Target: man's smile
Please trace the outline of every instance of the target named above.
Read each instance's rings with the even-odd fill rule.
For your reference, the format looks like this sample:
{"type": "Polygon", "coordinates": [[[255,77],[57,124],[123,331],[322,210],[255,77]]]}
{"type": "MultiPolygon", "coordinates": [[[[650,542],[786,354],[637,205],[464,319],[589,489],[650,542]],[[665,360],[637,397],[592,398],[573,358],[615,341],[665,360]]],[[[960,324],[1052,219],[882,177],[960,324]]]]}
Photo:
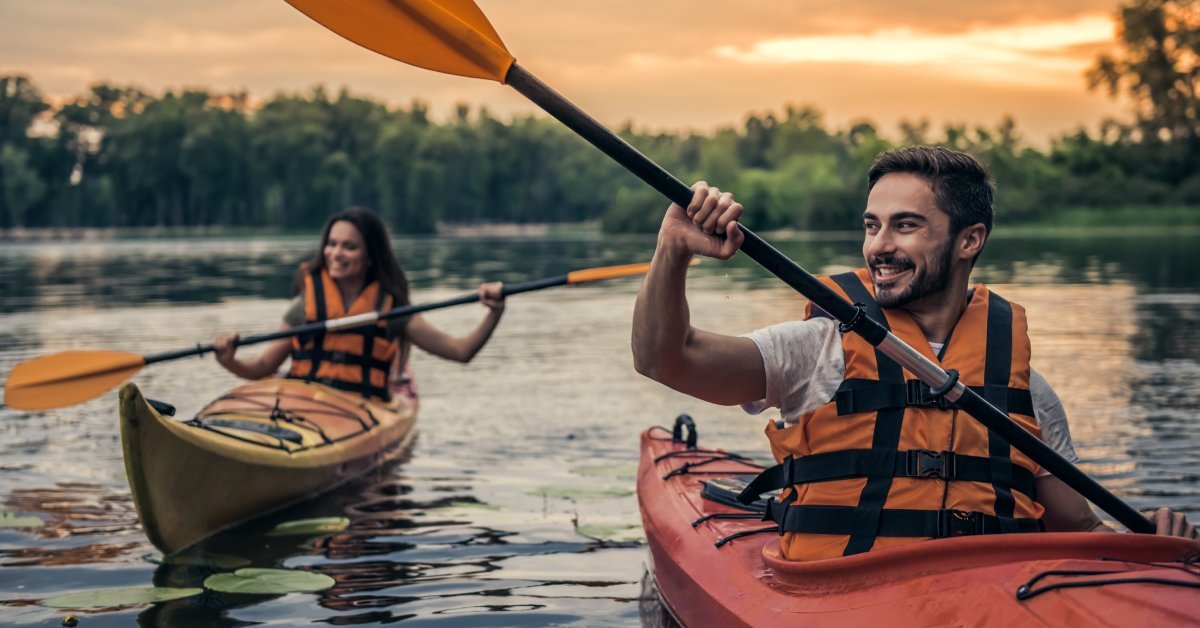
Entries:
{"type": "Polygon", "coordinates": [[[880,264],[874,263],[870,264],[873,279],[876,284],[890,285],[910,276],[914,269],[914,265],[910,263],[894,263],[880,264]]]}

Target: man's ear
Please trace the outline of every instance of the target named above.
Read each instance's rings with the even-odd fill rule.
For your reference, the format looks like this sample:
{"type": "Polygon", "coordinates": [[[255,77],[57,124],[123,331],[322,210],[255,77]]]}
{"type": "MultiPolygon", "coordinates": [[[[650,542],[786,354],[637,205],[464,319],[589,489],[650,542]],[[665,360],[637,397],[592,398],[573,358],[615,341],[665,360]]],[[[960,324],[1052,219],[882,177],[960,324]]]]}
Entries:
{"type": "Polygon", "coordinates": [[[984,224],[980,223],[976,223],[963,229],[960,233],[957,239],[958,256],[963,259],[972,260],[976,258],[982,250],[986,242],[987,236],[987,230],[984,224]]]}

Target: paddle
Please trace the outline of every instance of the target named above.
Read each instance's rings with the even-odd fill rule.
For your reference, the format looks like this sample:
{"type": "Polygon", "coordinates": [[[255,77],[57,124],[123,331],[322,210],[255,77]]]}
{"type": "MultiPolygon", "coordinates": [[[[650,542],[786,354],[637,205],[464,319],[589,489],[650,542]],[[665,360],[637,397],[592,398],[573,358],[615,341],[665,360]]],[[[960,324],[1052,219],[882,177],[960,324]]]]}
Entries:
{"type": "MultiPolygon", "coordinates": [[[[206,344],[183,350],[147,355],[101,350],[71,350],[31,359],[16,365],[10,373],[4,389],[6,406],[24,410],[40,410],[65,407],[91,399],[109,390],[135,374],[145,365],[211,352],[214,345],[206,344]]],[[[310,323],[284,330],[240,338],[235,345],[242,346],[316,332],[342,330],[370,325],[379,320],[409,315],[479,301],[478,292],[432,303],[399,307],[390,310],[310,323]]],[[[564,275],[504,286],[503,294],[507,296],[565,285],[571,285],[643,274],[649,271],[649,262],[578,270],[564,275]]]]}
{"type": "MultiPolygon", "coordinates": [[[[289,4],[350,41],[407,64],[446,73],[506,83],[678,205],[686,206],[692,197],[690,188],[518,65],[480,9],[470,0],[286,0],[289,4]]],[[[1147,519],[958,380],[898,338],[864,313],[862,306],[849,303],[744,226],[745,239],[740,250],[842,323],[844,330],[857,333],[944,396],[1134,532],[1153,533],[1156,529],[1147,519]]]]}

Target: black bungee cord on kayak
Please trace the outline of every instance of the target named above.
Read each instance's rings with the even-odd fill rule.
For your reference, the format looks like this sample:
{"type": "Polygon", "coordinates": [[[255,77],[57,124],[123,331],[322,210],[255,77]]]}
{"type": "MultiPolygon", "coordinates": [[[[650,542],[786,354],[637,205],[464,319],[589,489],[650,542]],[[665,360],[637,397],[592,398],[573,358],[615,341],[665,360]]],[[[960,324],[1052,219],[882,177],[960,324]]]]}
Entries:
{"type": "Polygon", "coordinates": [[[1044,593],[1058,589],[1096,587],[1123,584],[1157,584],[1190,588],[1200,588],[1200,572],[1194,569],[1196,556],[1189,560],[1181,561],[1180,566],[1162,563],[1145,563],[1137,561],[1119,561],[1126,563],[1174,569],[1198,578],[1194,580],[1177,580],[1155,577],[1139,577],[1135,576],[1112,578],[1082,579],[1091,576],[1108,576],[1130,572],[1118,569],[1110,570],[1049,570],[1038,573],[1016,589],[1015,596],[1018,601],[1025,601],[1044,593]],[[1034,586],[1044,579],[1053,576],[1076,579],[1051,582],[1038,588],[1034,586]]]}
{"type": "Polygon", "coordinates": [[[682,458],[691,460],[678,467],[673,469],[663,476],[664,480],[680,475],[691,474],[728,474],[722,471],[695,471],[697,467],[721,461],[733,461],[751,465],[755,465],[754,461],[749,457],[732,452],[699,449],[696,444],[698,435],[693,418],[686,414],[681,414],[676,419],[673,429],[669,430],[661,426],[654,426],[653,430],[658,429],[671,434],[670,440],[685,444],[686,449],[678,451],[669,452],[658,457],[653,461],[657,463],[667,459],[682,458]],[[687,436],[683,436],[684,428],[687,428],[687,436]]]}
{"type": "MultiPolygon", "coordinates": [[[[700,458],[694,462],[688,462],[662,476],[664,480],[681,475],[729,475],[729,471],[696,471],[695,467],[715,462],[730,461],[761,469],[763,468],[751,458],[734,452],[699,449],[696,444],[698,435],[694,421],[688,414],[682,414],[677,417],[673,428],[669,430],[661,425],[652,428],[668,433],[671,437],[662,439],[684,444],[685,449],[666,453],[654,459],[655,463],[674,458],[700,458]],[[685,427],[688,433],[684,437],[685,427]]],[[[715,513],[703,516],[692,522],[692,527],[696,527],[710,520],[751,520],[764,521],[764,515],[767,511],[767,500],[760,500],[749,505],[740,503],[736,498],[739,487],[727,486],[718,481],[703,481],[702,497],[723,505],[747,511],[743,513],[715,513]]],[[[777,525],[765,528],[740,531],[717,540],[714,545],[719,548],[734,539],[762,533],[779,531],[777,525]]],[[[741,485],[746,484],[735,477],[732,482],[741,485]]]]}
{"type": "MultiPolygon", "coordinates": [[[[271,424],[254,421],[213,415],[203,416],[199,414],[184,423],[199,428],[219,432],[227,437],[259,446],[277,449],[292,453],[332,444],[357,435],[353,434],[340,438],[330,438],[321,426],[302,415],[282,410],[280,404],[282,396],[276,393],[273,407],[251,396],[240,396],[231,393],[220,397],[200,411],[202,413],[214,403],[226,400],[237,400],[248,404],[248,409],[234,408],[224,410],[219,414],[236,416],[243,411],[260,411],[269,408],[271,424]],[[303,446],[303,434],[283,426],[279,422],[285,423],[316,433],[322,442],[308,446],[303,446]],[[236,431],[256,433],[277,439],[277,443],[272,444],[238,435],[236,431]],[[293,443],[297,447],[289,447],[285,442],[293,443]]],[[[368,411],[369,424],[357,415],[330,403],[312,400],[330,409],[318,412],[345,419],[356,421],[367,430],[378,424],[378,420],[368,411]]]]}
{"type": "Polygon", "coordinates": [[[1035,589],[1036,584],[1045,578],[1053,576],[1068,578],[1085,578],[1089,576],[1099,576],[1128,573],[1119,569],[1107,570],[1049,570],[1038,573],[1016,589],[1015,593],[1017,600],[1024,601],[1049,591],[1066,588],[1078,588],[1137,583],[1200,588],[1200,553],[1197,553],[1175,563],[1149,562],[1121,559],[1103,558],[1099,560],[1117,562],[1129,565],[1137,565],[1171,569],[1196,577],[1196,581],[1174,580],[1164,578],[1138,577],[1060,581],[1052,582],[1035,589]]]}

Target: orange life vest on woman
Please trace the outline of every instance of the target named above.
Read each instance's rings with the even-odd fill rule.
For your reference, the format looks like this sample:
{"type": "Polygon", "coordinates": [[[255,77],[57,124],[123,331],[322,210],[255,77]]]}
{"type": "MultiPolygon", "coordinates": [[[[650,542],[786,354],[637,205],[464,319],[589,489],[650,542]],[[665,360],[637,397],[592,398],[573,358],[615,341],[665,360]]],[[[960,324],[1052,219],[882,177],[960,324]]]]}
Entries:
{"type": "MultiPolygon", "coordinates": [[[[292,362],[288,377],[321,383],[336,388],[360,393],[364,398],[390,401],[388,381],[392,361],[397,351],[397,343],[387,338],[387,320],[378,320],[373,325],[330,333],[325,332],[294,337],[292,343],[292,362]]],[[[305,279],[305,316],[308,323],[392,309],[392,297],[381,289],[379,283],[373,281],[365,287],[348,309],[343,305],[340,291],[326,270],[310,272],[305,279]]]]}
{"type": "MultiPolygon", "coordinates": [[[[795,560],[825,559],[929,539],[970,534],[1040,531],[1043,509],[1034,496],[1035,463],[964,412],[939,399],[931,399],[929,387],[854,333],[844,333],[845,378],[830,403],[801,416],[796,424],[780,428],[772,421],[766,430],[778,465],[760,475],[746,493],[785,488],[779,500],[770,500],[766,518],[780,523],[782,555],[795,560]]],[[[1040,436],[1029,391],[1030,346],[1024,309],[977,285],[939,360],[913,318],[901,309],[882,309],[875,300],[868,270],[821,279],[852,302],[862,303],[871,317],[944,369],[957,369],[961,380],[1028,430],[1040,436]]],[[[807,317],[826,314],[810,307],[807,317]]]]}

